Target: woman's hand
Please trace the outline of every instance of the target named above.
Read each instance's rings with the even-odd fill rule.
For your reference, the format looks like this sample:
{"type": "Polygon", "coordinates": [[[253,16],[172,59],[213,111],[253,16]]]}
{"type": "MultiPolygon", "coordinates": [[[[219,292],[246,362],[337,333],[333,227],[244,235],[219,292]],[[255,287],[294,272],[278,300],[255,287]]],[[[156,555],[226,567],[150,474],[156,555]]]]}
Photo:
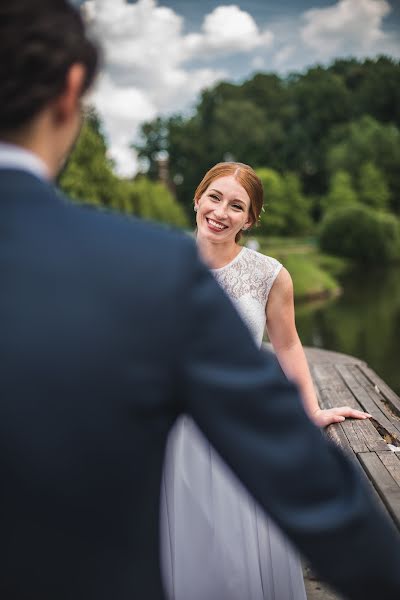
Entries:
{"type": "Polygon", "coordinates": [[[363,420],[371,417],[370,413],[363,412],[352,408],[348,406],[339,407],[328,409],[318,409],[312,414],[311,418],[314,423],[318,426],[323,428],[333,423],[343,422],[346,418],[361,419],[363,420]]]}

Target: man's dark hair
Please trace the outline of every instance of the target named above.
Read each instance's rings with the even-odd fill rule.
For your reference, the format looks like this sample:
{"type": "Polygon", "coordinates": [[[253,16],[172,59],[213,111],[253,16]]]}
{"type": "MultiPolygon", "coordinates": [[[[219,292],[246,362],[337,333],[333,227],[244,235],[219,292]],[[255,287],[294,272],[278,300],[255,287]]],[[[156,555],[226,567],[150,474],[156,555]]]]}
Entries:
{"type": "Polygon", "coordinates": [[[70,4],[69,0],[1,0],[0,7],[0,135],[10,133],[19,129],[30,122],[43,108],[64,90],[68,69],[75,63],[82,63],[86,70],[82,94],[89,88],[96,75],[99,59],[98,49],[88,36],[80,12],[70,4]]]}

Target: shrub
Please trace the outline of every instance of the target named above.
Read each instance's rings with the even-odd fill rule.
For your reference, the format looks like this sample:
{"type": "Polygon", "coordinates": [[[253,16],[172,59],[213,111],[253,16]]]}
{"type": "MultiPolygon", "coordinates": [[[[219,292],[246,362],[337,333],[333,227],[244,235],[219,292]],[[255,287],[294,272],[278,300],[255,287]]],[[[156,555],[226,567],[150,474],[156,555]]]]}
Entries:
{"type": "Polygon", "coordinates": [[[310,202],[302,193],[300,181],[296,174],[288,172],[282,175],[272,169],[266,168],[259,168],[256,172],[260,179],[264,188],[265,204],[265,213],[262,213],[260,227],[261,232],[270,235],[288,235],[290,236],[308,234],[312,229],[312,223],[310,215],[310,202]]]}
{"type": "Polygon", "coordinates": [[[188,227],[188,220],[184,210],[164,184],[158,182],[154,182],[144,177],[140,177],[133,181],[126,181],[121,183],[121,190],[118,196],[118,201],[114,202],[114,207],[122,212],[131,213],[141,218],[160,222],[183,228],[188,227]]]}
{"type": "Polygon", "coordinates": [[[319,243],[322,250],[328,253],[349,258],[359,262],[368,264],[383,263],[400,260],[400,227],[399,220],[393,215],[383,213],[361,205],[354,205],[329,211],[321,225],[319,243]]]}

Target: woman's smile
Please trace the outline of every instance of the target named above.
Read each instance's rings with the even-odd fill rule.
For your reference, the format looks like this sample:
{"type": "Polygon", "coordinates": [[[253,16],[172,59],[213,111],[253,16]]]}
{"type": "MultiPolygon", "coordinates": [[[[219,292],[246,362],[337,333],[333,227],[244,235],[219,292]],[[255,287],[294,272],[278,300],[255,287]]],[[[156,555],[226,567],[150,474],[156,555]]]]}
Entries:
{"type": "Polygon", "coordinates": [[[236,235],[247,225],[249,218],[250,199],[246,191],[233,176],[227,176],[215,179],[197,201],[197,219],[198,235],[201,239],[202,236],[209,237],[210,241],[218,239],[235,244],[236,235]]]}
{"type": "Polygon", "coordinates": [[[206,221],[208,226],[212,231],[216,231],[219,232],[225,230],[228,226],[216,220],[209,217],[206,217],[206,221]]]}

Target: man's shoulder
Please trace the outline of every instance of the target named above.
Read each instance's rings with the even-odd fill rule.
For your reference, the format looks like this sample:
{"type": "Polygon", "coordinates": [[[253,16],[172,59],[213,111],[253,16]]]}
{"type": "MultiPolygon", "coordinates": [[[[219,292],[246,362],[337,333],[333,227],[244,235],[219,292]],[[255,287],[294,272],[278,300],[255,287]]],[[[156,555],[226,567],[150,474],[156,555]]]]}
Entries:
{"type": "Polygon", "coordinates": [[[125,215],[113,210],[86,203],[78,202],[66,196],[52,184],[23,171],[9,170],[0,170],[0,189],[4,194],[5,201],[11,207],[19,206],[18,212],[28,220],[37,222],[36,235],[46,234],[46,238],[51,240],[55,252],[74,247],[74,254],[100,261],[104,259],[110,262],[120,261],[121,266],[135,257],[135,264],[146,265],[150,268],[169,263],[178,268],[187,261],[191,262],[196,253],[194,240],[182,231],[163,225],[140,219],[132,215],[125,215]]]}
{"type": "Polygon", "coordinates": [[[133,215],[122,214],[114,210],[83,203],[81,204],[74,202],[67,198],[62,198],[66,209],[70,214],[72,219],[83,229],[87,229],[91,236],[97,236],[100,243],[113,240],[115,244],[128,244],[135,247],[144,255],[161,248],[164,253],[173,252],[184,252],[195,245],[190,235],[174,227],[144,220],[133,215]]]}

